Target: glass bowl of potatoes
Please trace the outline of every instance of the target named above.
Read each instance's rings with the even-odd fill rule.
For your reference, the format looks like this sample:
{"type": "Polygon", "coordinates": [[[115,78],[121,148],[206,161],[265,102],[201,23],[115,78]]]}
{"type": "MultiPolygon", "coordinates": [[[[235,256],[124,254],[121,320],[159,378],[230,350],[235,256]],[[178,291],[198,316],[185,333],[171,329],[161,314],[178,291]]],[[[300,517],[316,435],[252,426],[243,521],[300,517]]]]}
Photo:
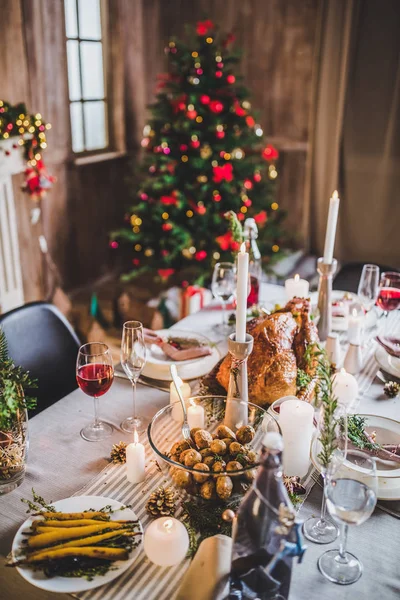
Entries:
{"type": "Polygon", "coordinates": [[[182,410],[178,403],[167,405],[156,413],[148,428],[148,439],[163,473],[169,477],[177,490],[207,501],[228,502],[235,494],[243,495],[250,487],[259,465],[263,438],[266,432],[271,431],[280,432],[279,425],[273,416],[260,407],[248,402],[247,423],[230,428],[224,424],[226,401],[226,396],[193,396],[188,402],[193,406],[200,406],[204,411],[204,426],[191,428],[191,438],[188,442],[182,435],[182,410]]]}

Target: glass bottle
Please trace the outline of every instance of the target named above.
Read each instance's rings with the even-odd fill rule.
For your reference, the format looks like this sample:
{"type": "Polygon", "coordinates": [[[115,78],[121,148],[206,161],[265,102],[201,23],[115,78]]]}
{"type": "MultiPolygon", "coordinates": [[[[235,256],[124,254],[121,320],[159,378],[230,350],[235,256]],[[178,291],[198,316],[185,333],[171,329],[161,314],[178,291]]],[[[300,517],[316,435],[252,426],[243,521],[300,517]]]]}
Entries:
{"type": "Polygon", "coordinates": [[[239,508],[233,524],[233,543],[231,573],[231,585],[229,599],[245,600],[255,598],[262,600],[287,600],[289,593],[293,556],[299,556],[299,561],[305,550],[301,543],[300,532],[300,523],[295,523],[295,512],[282,480],[282,455],[283,443],[281,435],[276,432],[267,432],[263,442],[262,462],[253,485],[244,498],[239,508]]]}
{"type": "Polygon", "coordinates": [[[257,244],[258,232],[257,224],[253,218],[247,218],[244,223],[243,234],[246,245],[246,249],[249,254],[249,267],[250,287],[250,291],[247,302],[248,307],[259,304],[259,289],[261,281],[262,271],[261,255],[257,244]]]}

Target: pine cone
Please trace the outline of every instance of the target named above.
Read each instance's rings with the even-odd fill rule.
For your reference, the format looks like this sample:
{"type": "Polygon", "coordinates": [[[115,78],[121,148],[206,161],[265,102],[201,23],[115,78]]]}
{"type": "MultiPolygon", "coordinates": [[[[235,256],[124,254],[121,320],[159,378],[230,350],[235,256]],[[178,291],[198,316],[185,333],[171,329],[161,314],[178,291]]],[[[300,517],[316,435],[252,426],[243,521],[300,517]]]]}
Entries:
{"type": "Polygon", "coordinates": [[[111,451],[110,455],[113,463],[117,464],[121,463],[122,464],[126,462],[126,452],[127,444],[122,441],[117,444],[114,444],[111,451]]]}
{"type": "Polygon", "coordinates": [[[384,392],[388,397],[393,398],[395,397],[399,394],[400,390],[400,384],[391,380],[384,385],[384,392]]]}
{"type": "Polygon", "coordinates": [[[147,511],[154,517],[165,516],[172,516],[175,512],[175,492],[171,487],[165,488],[161,486],[154,491],[150,496],[146,506],[147,511]]]}

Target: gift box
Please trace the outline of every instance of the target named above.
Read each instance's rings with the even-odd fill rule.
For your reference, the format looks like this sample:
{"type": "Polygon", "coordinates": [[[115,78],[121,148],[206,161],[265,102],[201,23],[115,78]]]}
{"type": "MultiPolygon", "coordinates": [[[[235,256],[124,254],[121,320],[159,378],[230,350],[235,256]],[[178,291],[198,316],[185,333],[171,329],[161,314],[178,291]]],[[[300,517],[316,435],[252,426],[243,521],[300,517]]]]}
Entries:
{"type": "Polygon", "coordinates": [[[210,290],[199,286],[193,285],[181,290],[180,307],[180,319],[181,319],[202,309],[210,303],[212,299],[212,294],[210,290]]]}

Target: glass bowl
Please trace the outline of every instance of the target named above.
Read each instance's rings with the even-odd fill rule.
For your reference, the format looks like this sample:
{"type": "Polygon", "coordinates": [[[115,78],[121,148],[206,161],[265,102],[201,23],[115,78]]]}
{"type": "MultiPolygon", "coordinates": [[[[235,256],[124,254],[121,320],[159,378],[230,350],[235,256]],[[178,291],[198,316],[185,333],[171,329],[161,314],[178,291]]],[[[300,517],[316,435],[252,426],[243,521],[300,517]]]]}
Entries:
{"type": "Polygon", "coordinates": [[[184,440],[181,431],[182,423],[176,421],[177,407],[178,403],[170,404],[158,411],[153,418],[148,428],[149,442],[158,460],[159,465],[165,476],[170,478],[175,488],[190,495],[213,501],[226,502],[236,495],[245,493],[255,477],[256,469],[259,465],[263,438],[267,431],[275,431],[280,433],[279,425],[273,416],[262,408],[251,403],[248,404],[248,425],[253,429],[241,430],[238,435],[242,443],[232,438],[222,436],[222,430],[217,436],[217,428],[224,423],[226,400],[225,396],[208,395],[190,398],[192,404],[200,405],[204,409],[205,423],[204,429],[216,440],[224,441],[216,453],[211,450],[210,445],[215,448],[208,435],[208,440],[201,440],[203,448],[199,448],[193,438],[191,449],[184,440]],[[195,455],[181,457],[184,450],[194,450],[199,453],[195,455]],[[176,444],[182,442],[181,447],[176,452],[176,444]],[[253,434],[251,441],[243,442],[253,434]],[[187,465],[181,463],[182,458],[186,460],[187,465]],[[237,445],[230,446],[235,440],[237,445]],[[199,463],[203,463],[203,467],[198,467],[199,463]],[[209,468],[204,469],[204,464],[209,468]]]}

